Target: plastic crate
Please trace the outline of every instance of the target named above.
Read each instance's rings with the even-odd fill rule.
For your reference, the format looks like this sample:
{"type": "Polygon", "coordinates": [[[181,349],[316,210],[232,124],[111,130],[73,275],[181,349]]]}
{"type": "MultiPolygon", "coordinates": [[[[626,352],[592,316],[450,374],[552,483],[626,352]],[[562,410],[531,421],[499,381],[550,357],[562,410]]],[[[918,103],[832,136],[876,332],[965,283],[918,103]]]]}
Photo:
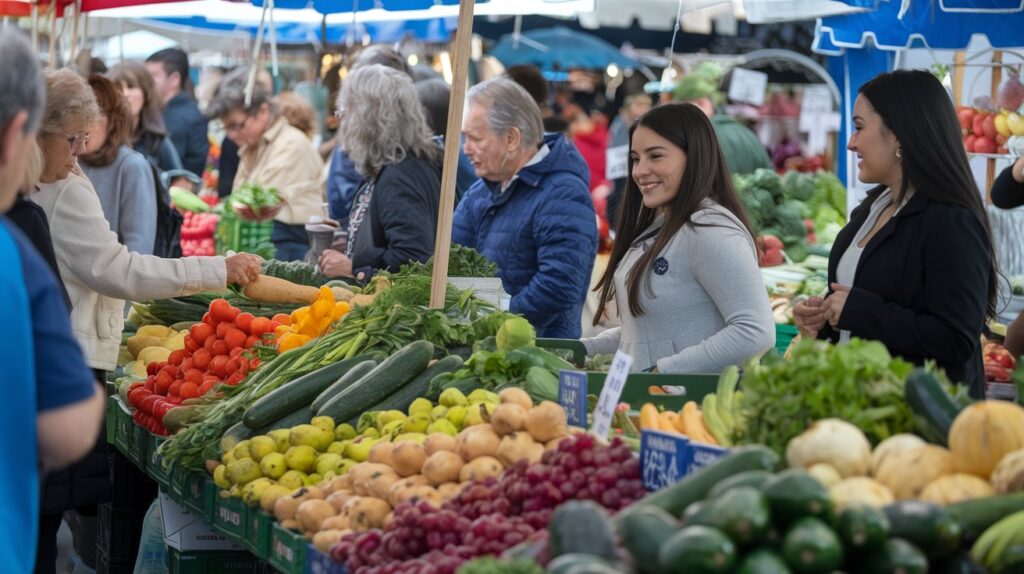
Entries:
{"type": "Polygon", "coordinates": [[[248,508],[240,498],[219,496],[214,504],[213,515],[210,524],[218,531],[243,544],[246,531],[248,508]]]}
{"type": "Polygon", "coordinates": [[[96,574],[133,574],[135,565],[135,559],[122,558],[112,557],[101,549],[97,549],[96,556],[96,574]]]}
{"type": "Polygon", "coordinates": [[[243,541],[244,546],[256,555],[262,559],[269,558],[270,554],[271,534],[276,520],[272,515],[256,508],[250,508],[246,520],[246,524],[245,537],[243,541]]]}
{"type": "Polygon", "coordinates": [[[309,546],[307,550],[307,572],[310,574],[347,574],[347,570],[345,566],[336,562],[327,554],[321,552],[312,546],[309,546]]]}
{"type": "Polygon", "coordinates": [[[130,426],[125,430],[125,448],[123,452],[130,461],[141,469],[145,469],[146,467],[149,450],[149,431],[135,423],[133,419],[129,418],[128,422],[130,426]]]}
{"type": "Polygon", "coordinates": [[[145,468],[147,473],[159,486],[163,490],[167,492],[172,489],[171,482],[170,470],[163,467],[162,463],[162,459],[157,450],[162,443],[166,441],[168,437],[148,433],[147,438],[147,453],[145,468]]]}
{"type": "Polygon", "coordinates": [[[256,571],[258,564],[257,558],[248,552],[224,551],[180,551],[173,548],[168,548],[168,574],[224,574],[241,573],[250,574],[256,571]]]}
{"type": "Polygon", "coordinates": [[[273,230],[273,221],[256,222],[246,221],[232,214],[230,210],[221,218],[216,231],[216,249],[218,254],[223,254],[228,251],[243,252],[249,252],[273,256],[273,245],[270,240],[273,230]]]}
{"type": "Polygon", "coordinates": [[[211,516],[213,504],[216,502],[215,498],[219,497],[218,491],[206,475],[200,472],[176,468],[172,475],[172,499],[180,505],[209,520],[211,516]],[[206,488],[207,482],[214,486],[213,490],[206,488]]]}
{"type": "Polygon", "coordinates": [[[775,348],[779,355],[784,355],[793,339],[795,338],[798,333],[797,327],[792,325],[775,324],[776,339],[775,348]]]}
{"type": "Polygon", "coordinates": [[[156,497],[158,489],[156,483],[152,480],[135,464],[117,449],[109,449],[108,456],[113,487],[111,502],[112,508],[121,511],[134,511],[144,513],[156,497]]]}
{"type": "Polygon", "coordinates": [[[102,550],[105,555],[124,558],[127,550],[137,548],[141,531],[143,526],[144,517],[133,511],[114,510],[109,502],[97,505],[97,523],[96,540],[97,548],[102,550]]]}
{"type": "Polygon", "coordinates": [[[119,450],[127,456],[128,452],[128,445],[134,432],[132,428],[136,426],[128,410],[117,396],[110,396],[108,400],[107,419],[106,423],[107,437],[108,442],[113,445],[119,450]]]}
{"type": "Polygon", "coordinates": [[[271,535],[270,553],[269,560],[272,565],[285,574],[305,574],[307,566],[306,555],[309,549],[308,541],[300,534],[284,528],[278,523],[274,523],[271,535]]]}

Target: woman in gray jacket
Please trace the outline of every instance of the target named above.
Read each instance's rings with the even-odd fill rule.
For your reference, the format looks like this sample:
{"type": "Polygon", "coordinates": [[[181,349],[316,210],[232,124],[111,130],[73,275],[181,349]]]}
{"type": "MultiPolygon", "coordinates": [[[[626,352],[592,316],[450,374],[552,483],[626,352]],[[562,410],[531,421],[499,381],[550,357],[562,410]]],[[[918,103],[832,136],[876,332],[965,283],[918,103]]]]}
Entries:
{"type": "Polygon", "coordinates": [[[595,317],[601,318],[606,304],[614,297],[623,325],[582,341],[589,354],[610,353],[619,348],[633,357],[633,369],[672,373],[715,373],[765,352],[774,345],[774,326],[768,296],[760,273],[752,230],[734,188],[713,128],[704,113],[692,104],[669,104],[655,108],[640,118],[630,131],[630,177],[618,213],[617,236],[608,267],[596,289],[600,294],[600,307],[595,317]]]}

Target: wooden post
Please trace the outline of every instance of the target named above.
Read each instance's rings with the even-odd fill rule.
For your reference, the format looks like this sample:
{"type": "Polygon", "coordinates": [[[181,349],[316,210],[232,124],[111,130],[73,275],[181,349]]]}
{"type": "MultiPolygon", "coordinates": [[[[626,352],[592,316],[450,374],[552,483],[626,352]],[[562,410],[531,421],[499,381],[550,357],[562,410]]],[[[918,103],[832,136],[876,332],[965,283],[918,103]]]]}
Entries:
{"type": "Polygon", "coordinates": [[[445,139],[443,167],[437,229],[436,234],[430,304],[431,308],[443,308],[448,276],[449,254],[454,203],[456,191],[456,178],[462,120],[468,72],[475,0],[461,0],[456,33],[454,52],[454,74],[449,105],[449,113],[445,139]]]}
{"type": "MultiPolygon", "coordinates": [[[[1002,67],[998,65],[1002,63],[1002,51],[996,49],[993,54],[992,62],[997,65],[991,69],[991,95],[994,101],[998,95],[1000,86],[1002,79],[1002,67]]],[[[991,188],[996,177],[996,159],[989,157],[986,161],[986,179],[985,194],[986,204],[991,204],[991,188]]]]}
{"type": "Polygon", "coordinates": [[[963,90],[965,69],[966,57],[966,53],[962,51],[956,51],[954,58],[954,66],[952,74],[953,94],[954,104],[959,107],[963,102],[963,90]]]}

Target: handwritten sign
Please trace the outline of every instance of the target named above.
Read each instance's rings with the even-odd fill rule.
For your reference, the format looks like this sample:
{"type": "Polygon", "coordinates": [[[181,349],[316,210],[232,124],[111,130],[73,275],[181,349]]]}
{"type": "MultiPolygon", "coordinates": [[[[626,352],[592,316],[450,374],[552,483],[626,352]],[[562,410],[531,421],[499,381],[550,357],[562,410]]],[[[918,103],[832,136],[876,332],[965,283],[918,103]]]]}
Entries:
{"type": "Polygon", "coordinates": [[[716,462],[728,453],[728,449],[720,447],[691,441],[689,444],[689,455],[686,468],[686,474],[691,473],[710,465],[716,462]]]}
{"type": "Polygon", "coordinates": [[[628,163],[629,145],[623,145],[614,147],[608,148],[606,152],[606,179],[611,180],[622,179],[628,177],[628,163]]]}
{"type": "Polygon", "coordinates": [[[559,402],[567,414],[567,421],[569,425],[586,428],[587,424],[587,376],[585,372],[569,370],[561,370],[559,376],[559,402]]]}
{"type": "Polygon", "coordinates": [[[689,464],[689,439],[681,435],[677,435],[650,430],[642,430],[640,456],[642,478],[644,486],[648,491],[654,491],[665,487],[679,481],[686,475],[689,464]]]}
{"type": "Polygon", "coordinates": [[[728,98],[734,101],[748,103],[757,106],[764,105],[768,77],[766,73],[736,67],[731,70],[728,93],[728,98]]]}
{"type": "Polygon", "coordinates": [[[615,354],[594,412],[593,423],[589,433],[601,438],[606,438],[610,430],[616,407],[623,390],[633,358],[620,350],[615,354]]]}

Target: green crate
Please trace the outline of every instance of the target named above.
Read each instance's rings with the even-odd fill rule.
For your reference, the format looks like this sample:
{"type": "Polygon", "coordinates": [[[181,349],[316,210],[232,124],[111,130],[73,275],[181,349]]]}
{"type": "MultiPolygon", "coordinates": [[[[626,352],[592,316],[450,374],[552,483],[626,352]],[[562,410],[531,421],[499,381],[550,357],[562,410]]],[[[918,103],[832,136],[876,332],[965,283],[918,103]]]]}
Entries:
{"type": "Polygon", "coordinates": [[[218,224],[215,237],[217,254],[223,254],[228,251],[243,252],[249,252],[273,255],[273,246],[271,242],[271,237],[273,229],[273,221],[255,222],[244,220],[236,216],[228,210],[218,224]]]}
{"type": "Polygon", "coordinates": [[[168,437],[147,433],[147,454],[145,469],[148,475],[156,481],[162,490],[168,493],[172,492],[171,478],[169,469],[165,469],[162,464],[163,458],[158,452],[159,446],[166,441],[168,437]]]}
{"type": "Polygon", "coordinates": [[[206,517],[210,515],[209,509],[215,501],[210,496],[220,496],[218,491],[207,491],[206,486],[207,478],[205,474],[196,471],[180,470],[175,473],[175,492],[181,505],[200,516],[206,517]]]}
{"type": "Polygon", "coordinates": [[[248,552],[240,551],[181,551],[168,547],[167,552],[169,574],[250,574],[256,570],[258,563],[257,558],[248,552]]]}
{"type": "Polygon", "coordinates": [[[127,434],[126,450],[125,454],[135,465],[141,469],[146,468],[149,449],[149,431],[136,423],[133,419],[129,419],[131,426],[127,434]]]}
{"type": "Polygon", "coordinates": [[[572,352],[573,357],[571,362],[578,367],[582,367],[586,359],[586,349],[582,343],[578,340],[568,339],[560,339],[538,338],[536,341],[536,346],[545,349],[550,349],[567,350],[572,352]]]}
{"type": "Polygon", "coordinates": [[[243,544],[246,531],[246,524],[248,513],[248,508],[240,498],[219,496],[214,504],[211,525],[216,529],[235,541],[243,544]]]}
{"type": "Polygon", "coordinates": [[[257,508],[250,508],[246,522],[246,532],[244,542],[244,546],[262,559],[266,559],[270,557],[271,534],[276,520],[273,516],[257,508]]]}
{"type": "MultiPolygon", "coordinates": [[[[649,402],[677,411],[687,402],[692,400],[700,403],[706,395],[716,391],[719,374],[682,374],[632,373],[628,376],[619,401],[629,403],[634,410],[638,410],[644,403],[649,402]],[[682,390],[683,394],[652,394],[648,389],[652,386],[672,387],[674,391],[682,390]]],[[[588,394],[600,396],[607,373],[588,372],[588,394]]]]}
{"type": "Polygon", "coordinates": [[[798,331],[797,326],[789,325],[775,324],[776,339],[775,348],[780,355],[784,355],[793,339],[797,336],[798,331]]]}
{"type": "Polygon", "coordinates": [[[212,523],[216,507],[217,501],[221,498],[220,493],[220,488],[214,483],[212,479],[206,479],[203,483],[203,506],[202,515],[206,523],[212,523]]]}
{"type": "Polygon", "coordinates": [[[307,563],[306,554],[309,548],[309,543],[302,535],[284,528],[279,524],[275,522],[271,534],[269,561],[276,568],[286,574],[305,574],[307,563]]]}
{"type": "Polygon", "coordinates": [[[105,426],[107,442],[123,452],[126,450],[124,444],[124,435],[127,431],[127,424],[133,424],[131,417],[123,408],[119,398],[115,396],[109,396],[108,401],[106,415],[105,426]]]}

